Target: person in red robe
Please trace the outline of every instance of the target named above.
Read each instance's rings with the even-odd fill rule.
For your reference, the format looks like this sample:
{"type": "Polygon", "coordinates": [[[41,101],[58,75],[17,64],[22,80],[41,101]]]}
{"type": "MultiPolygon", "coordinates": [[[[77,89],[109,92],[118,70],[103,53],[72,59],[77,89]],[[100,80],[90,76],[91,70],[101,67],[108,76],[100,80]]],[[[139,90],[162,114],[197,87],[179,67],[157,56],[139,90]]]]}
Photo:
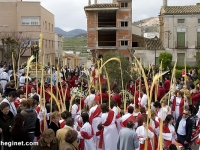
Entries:
{"type": "Polygon", "coordinates": [[[102,88],[102,93],[97,94],[100,98],[101,99],[102,97],[102,101],[104,99],[108,99],[109,98],[109,94],[107,92],[107,88],[103,87],[105,88],[102,88]]]}
{"type": "Polygon", "coordinates": [[[169,77],[165,77],[164,88],[165,88],[165,92],[168,93],[170,89],[170,85],[171,81],[170,82],[169,77]]]}
{"type": "Polygon", "coordinates": [[[145,107],[141,107],[140,110],[141,114],[138,115],[138,127],[143,125],[144,120],[147,116],[146,112],[145,107]]]}
{"type": "Polygon", "coordinates": [[[175,128],[173,124],[174,120],[174,117],[171,115],[167,115],[165,121],[163,125],[163,130],[162,137],[166,146],[168,147],[173,143],[175,142],[176,135],[175,128]]]}
{"type": "Polygon", "coordinates": [[[70,89],[73,87],[73,80],[71,75],[69,74],[67,79],[66,80],[70,89]]]}
{"type": "Polygon", "coordinates": [[[79,77],[78,72],[75,72],[75,76],[72,78],[73,82],[73,87],[78,87],[79,86],[78,81],[79,77]]]}
{"type": "Polygon", "coordinates": [[[59,93],[60,99],[58,100],[62,100],[64,104],[64,100],[65,102],[65,106],[68,111],[69,111],[70,101],[71,98],[70,93],[70,89],[68,85],[67,85],[65,81],[64,83],[63,81],[62,86],[60,89],[59,93]]]}
{"type": "Polygon", "coordinates": [[[162,84],[163,86],[162,82],[159,82],[159,84],[157,96],[157,100],[159,101],[163,98],[166,93],[166,92],[165,88],[163,88],[162,84]]]}
{"type": "Polygon", "coordinates": [[[121,102],[122,96],[119,94],[117,93],[111,97],[111,100],[115,100],[117,103],[119,108],[121,106],[121,102]]]}
{"type": "Polygon", "coordinates": [[[127,86],[127,91],[131,93],[133,96],[135,92],[135,86],[133,82],[133,80],[130,80],[127,86]]]}

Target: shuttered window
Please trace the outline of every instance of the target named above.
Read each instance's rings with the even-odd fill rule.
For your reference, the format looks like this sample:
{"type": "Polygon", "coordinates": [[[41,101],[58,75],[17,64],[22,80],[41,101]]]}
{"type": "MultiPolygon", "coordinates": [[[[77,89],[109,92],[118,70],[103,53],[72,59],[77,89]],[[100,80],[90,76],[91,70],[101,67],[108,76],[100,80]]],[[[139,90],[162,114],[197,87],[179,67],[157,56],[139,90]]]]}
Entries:
{"type": "Polygon", "coordinates": [[[177,47],[186,47],[185,44],[185,32],[177,32],[177,47]]]}
{"type": "Polygon", "coordinates": [[[200,32],[197,32],[197,47],[200,47],[200,32]]]}
{"type": "Polygon", "coordinates": [[[184,66],[185,57],[185,53],[177,53],[177,66],[184,66]]]}

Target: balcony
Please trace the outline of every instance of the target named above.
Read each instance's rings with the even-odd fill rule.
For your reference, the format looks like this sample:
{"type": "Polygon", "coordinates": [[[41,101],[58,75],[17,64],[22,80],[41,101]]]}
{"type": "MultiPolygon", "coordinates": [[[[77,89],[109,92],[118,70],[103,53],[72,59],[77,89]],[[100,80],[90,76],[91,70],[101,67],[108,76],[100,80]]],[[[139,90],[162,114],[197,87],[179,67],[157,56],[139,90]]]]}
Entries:
{"type": "Polygon", "coordinates": [[[184,41],[186,42],[181,44],[180,43],[178,44],[176,40],[175,42],[175,48],[178,49],[187,49],[188,47],[188,41],[184,41]]]}

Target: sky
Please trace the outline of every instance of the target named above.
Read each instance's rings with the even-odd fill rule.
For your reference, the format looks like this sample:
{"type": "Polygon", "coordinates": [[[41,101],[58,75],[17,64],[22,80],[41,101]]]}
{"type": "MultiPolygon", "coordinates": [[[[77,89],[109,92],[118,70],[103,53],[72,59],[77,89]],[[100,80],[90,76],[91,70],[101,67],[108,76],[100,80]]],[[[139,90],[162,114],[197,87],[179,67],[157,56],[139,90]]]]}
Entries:
{"type": "MultiPolygon", "coordinates": [[[[82,29],[87,30],[87,25],[86,23],[87,19],[84,10],[84,6],[88,6],[88,0],[23,0],[26,1],[40,1],[42,6],[54,14],[55,20],[55,27],[58,27],[66,31],[69,31],[75,29],[82,29]]],[[[136,21],[151,17],[155,17],[158,16],[163,0],[132,0],[132,18],[133,22],[136,21]]],[[[168,6],[177,6],[192,5],[196,5],[196,3],[200,2],[199,0],[168,0],[168,6]]],[[[112,1],[110,0],[96,0],[99,1],[112,1]]],[[[94,1],[95,0],[91,0],[93,5],[94,1]]]]}

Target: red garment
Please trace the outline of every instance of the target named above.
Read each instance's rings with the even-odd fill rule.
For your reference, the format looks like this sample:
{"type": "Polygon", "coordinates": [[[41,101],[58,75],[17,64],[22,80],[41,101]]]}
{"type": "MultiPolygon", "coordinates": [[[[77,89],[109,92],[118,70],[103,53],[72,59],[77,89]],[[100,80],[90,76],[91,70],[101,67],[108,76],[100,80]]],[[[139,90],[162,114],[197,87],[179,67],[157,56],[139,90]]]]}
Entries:
{"type": "Polygon", "coordinates": [[[26,87],[27,87],[28,88],[27,92],[27,96],[30,92],[31,94],[31,89],[33,85],[32,84],[28,84],[27,86],[26,85],[25,83],[23,86],[24,93],[26,94],[26,87]]]}
{"type": "MultiPolygon", "coordinates": [[[[51,93],[51,88],[49,87],[46,88],[45,90],[47,90],[45,91],[45,99],[46,99],[46,102],[50,102],[51,95],[49,93],[51,93]],[[47,92],[47,91],[49,91],[47,92]],[[48,92],[50,92],[48,93],[48,92]]],[[[53,90],[52,91],[53,92],[53,90]]]]}
{"type": "MultiPolygon", "coordinates": [[[[158,146],[158,137],[155,133],[154,135],[154,148],[155,150],[158,146]]],[[[160,125],[159,122],[158,122],[155,120],[153,120],[155,125],[155,130],[157,127],[158,129],[160,125]]]]}
{"type": "MultiPolygon", "coordinates": [[[[152,147],[150,138],[148,138],[148,147],[147,145],[148,150],[152,150],[152,147]]],[[[144,142],[144,144],[140,144],[140,150],[145,150],[145,143],[147,142],[144,142]]],[[[152,127],[149,126],[148,129],[152,132],[154,132],[154,129],[153,131],[152,127]]],[[[142,137],[138,136],[138,139],[142,137]]]]}
{"type": "Polygon", "coordinates": [[[78,87],[78,82],[79,76],[75,76],[71,79],[73,80],[73,85],[71,86],[75,87],[78,87]]]}
{"type": "MultiPolygon", "coordinates": [[[[182,98],[180,103],[179,106],[179,115],[182,115],[183,111],[184,103],[184,98],[182,98]]],[[[172,103],[172,111],[175,111],[176,105],[176,97],[174,97],[174,99],[172,103]]]]}
{"type": "Polygon", "coordinates": [[[109,94],[107,93],[100,93],[96,95],[100,97],[100,100],[102,95],[102,100],[105,99],[109,99],[109,94]]]}
{"type": "Polygon", "coordinates": [[[81,109],[85,108],[84,107],[84,100],[87,98],[81,98],[81,109]]]}
{"type": "Polygon", "coordinates": [[[59,96],[59,100],[64,100],[69,101],[71,99],[70,92],[70,88],[68,87],[67,89],[63,87],[64,88],[60,89],[59,94],[58,98],[59,96]]]}
{"type": "Polygon", "coordinates": [[[112,96],[111,99],[111,100],[115,100],[120,108],[121,102],[121,98],[123,97],[119,94],[116,94],[112,96]]]}
{"type": "Polygon", "coordinates": [[[128,84],[127,87],[127,91],[130,92],[134,97],[135,89],[135,85],[132,85],[128,84]]]}
{"type": "Polygon", "coordinates": [[[17,109],[20,104],[20,101],[16,99],[15,101],[14,99],[14,104],[17,109]]]}
{"type": "Polygon", "coordinates": [[[68,87],[71,89],[73,86],[73,81],[74,83],[73,79],[67,78],[68,87]]]}
{"type": "Polygon", "coordinates": [[[166,93],[166,90],[162,87],[158,87],[157,100],[159,100],[159,101],[163,98],[166,93]]]}
{"type": "Polygon", "coordinates": [[[137,122],[137,121],[133,115],[130,115],[126,120],[125,119],[123,123],[121,120],[120,124],[122,127],[126,127],[128,122],[132,120],[134,123],[137,122]]]}
{"type": "Polygon", "coordinates": [[[192,93],[191,97],[192,95],[192,104],[194,104],[194,102],[197,102],[195,101],[200,102],[200,93],[194,94],[196,93],[192,93]]]}
{"type": "Polygon", "coordinates": [[[66,125],[66,121],[64,120],[63,119],[61,123],[60,121],[60,128],[62,128],[66,125]]]}
{"type": "Polygon", "coordinates": [[[89,121],[92,127],[92,122],[94,118],[98,117],[101,113],[102,112],[100,106],[98,105],[96,109],[90,116],[89,121]]]}
{"type": "Polygon", "coordinates": [[[168,92],[170,89],[170,80],[166,80],[164,83],[164,87],[166,92],[168,92]]]}
{"type": "Polygon", "coordinates": [[[147,114],[145,113],[138,115],[138,127],[143,125],[144,120],[147,116],[147,114]]]}
{"type": "Polygon", "coordinates": [[[135,104],[138,105],[139,101],[138,99],[139,97],[142,97],[142,94],[139,93],[138,89],[135,94],[135,104]],[[139,95],[139,94],[141,94],[139,95]]]}
{"type": "Polygon", "coordinates": [[[82,131],[80,133],[83,138],[85,138],[83,139],[80,139],[79,148],[79,150],[84,150],[84,144],[84,139],[89,139],[90,139],[95,135],[91,134],[93,135],[90,135],[86,132],[82,131]]]}
{"type": "MultiPolygon", "coordinates": [[[[105,123],[101,125],[105,126],[109,126],[111,124],[114,117],[114,111],[110,110],[109,109],[108,116],[105,123]]],[[[97,134],[97,136],[100,135],[99,148],[102,148],[103,142],[103,135],[104,129],[103,129],[95,134],[97,134]]]]}
{"type": "Polygon", "coordinates": [[[96,71],[95,69],[92,71],[92,75],[94,84],[95,86],[98,81],[99,83],[99,78],[100,78],[100,81],[102,85],[106,84],[107,82],[107,80],[103,78],[102,74],[98,75],[101,77],[97,77],[96,76],[96,71]]]}

